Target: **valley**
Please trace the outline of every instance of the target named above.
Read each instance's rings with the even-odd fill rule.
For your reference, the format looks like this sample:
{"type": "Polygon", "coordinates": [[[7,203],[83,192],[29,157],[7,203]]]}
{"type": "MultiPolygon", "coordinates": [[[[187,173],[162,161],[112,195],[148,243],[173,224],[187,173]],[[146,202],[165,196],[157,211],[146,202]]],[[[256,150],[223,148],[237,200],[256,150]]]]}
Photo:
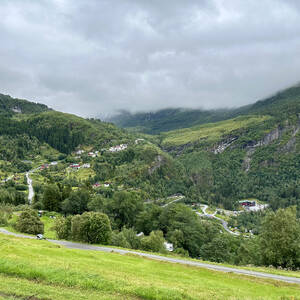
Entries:
{"type": "Polygon", "coordinates": [[[300,235],[299,213],[300,209],[299,171],[300,157],[299,123],[300,105],[296,91],[300,92],[299,88],[292,88],[271,99],[267,99],[250,107],[238,109],[238,113],[216,122],[206,122],[186,128],[180,128],[151,135],[140,131],[119,128],[112,124],[93,119],[87,119],[54,111],[43,106],[41,111],[33,105],[17,99],[5,98],[6,102],[13,101],[3,113],[0,122],[0,224],[3,233],[12,232],[16,234],[40,234],[59,245],[74,248],[97,250],[99,246],[77,246],[89,244],[103,245],[112,251],[128,255],[153,252],[178,262],[188,258],[199,260],[253,268],[270,266],[298,272],[300,235]],[[283,110],[285,114],[279,114],[277,110],[283,110]],[[276,247],[276,255],[272,252],[276,247]]]}

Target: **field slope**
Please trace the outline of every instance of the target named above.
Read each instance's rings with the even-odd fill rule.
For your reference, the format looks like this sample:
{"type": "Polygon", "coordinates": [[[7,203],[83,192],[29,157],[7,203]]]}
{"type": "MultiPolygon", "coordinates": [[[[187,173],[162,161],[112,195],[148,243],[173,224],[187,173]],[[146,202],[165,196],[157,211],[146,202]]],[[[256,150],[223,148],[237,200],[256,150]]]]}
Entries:
{"type": "Polygon", "coordinates": [[[216,272],[199,268],[155,261],[130,255],[123,256],[115,253],[107,253],[66,249],[45,241],[39,241],[0,235],[0,299],[15,299],[18,295],[18,299],[166,299],[294,299],[300,296],[300,289],[299,285],[293,285],[227,273],[216,272]]]}

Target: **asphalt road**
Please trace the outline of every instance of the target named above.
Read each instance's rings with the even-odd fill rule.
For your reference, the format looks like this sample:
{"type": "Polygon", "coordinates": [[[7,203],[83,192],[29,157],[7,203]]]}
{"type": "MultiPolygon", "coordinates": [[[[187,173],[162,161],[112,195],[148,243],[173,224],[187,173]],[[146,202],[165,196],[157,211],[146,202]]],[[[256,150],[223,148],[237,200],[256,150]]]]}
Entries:
{"type": "MultiPolygon", "coordinates": [[[[89,250],[107,252],[112,252],[122,254],[134,254],[139,256],[161,261],[180,264],[187,265],[209,269],[211,270],[224,272],[228,273],[232,273],[255,277],[287,282],[287,283],[300,284],[300,278],[284,276],[267,273],[253,271],[210,264],[189,260],[180,259],[169,257],[161,256],[153,254],[143,253],[136,251],[117,249],[118,248],[96,246],[66,241],[54,240],[48,239],[48,241],[65,247],[70,249],[89,250]]],[[[26,235],[13,233],[6,230],[0,227],[0,233],[8,235],[12,235],[17,237],[35,239],[35,237],[26,235]]]]}
{"type": "Polygon", "coordinates": [[[233,235],[237,236],[240,234],[235,232],[234,232],[229,229],[228,226],[228,222],[227,222],[224,220],[215,216],[216,212],[216,211],[212,214],[210,214],[206,213],[206,211],[208,207],[207,205],[202,205],[203,209],[203,214],[202,214],[198,212],[195,213],[201,217],[204,216],[216,219],[221,222],[222,225],[225,230],[229,233],[233,235]]]}

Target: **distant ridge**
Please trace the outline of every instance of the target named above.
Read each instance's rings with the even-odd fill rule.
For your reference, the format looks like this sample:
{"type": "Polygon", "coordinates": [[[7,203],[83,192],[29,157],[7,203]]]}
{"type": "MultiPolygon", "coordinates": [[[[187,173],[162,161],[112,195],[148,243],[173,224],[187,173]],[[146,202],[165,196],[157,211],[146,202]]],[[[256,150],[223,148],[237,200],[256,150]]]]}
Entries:
{"type": "Polygon", "coordinates": [[[275,94],[265,99],[260,100],[253,104],[234,109],[205,110],[197,109],[172,108],[160,110],[153,112],[141,112],[133,114],[127,111],[121,111],[118,115],[111,117],[108,121],[112,122],[121,127],[128,128],[134,128],[139,131],[150,134],[156,134],[163,132],[209,123],[227,120],[242,115],[255,114],[261,115],[266,114],[274,116],[282,116],[282,114],[288,115],[292,113],[297,105],[300,104],[300,82],[294,86],[278,92],[275,94]]]}

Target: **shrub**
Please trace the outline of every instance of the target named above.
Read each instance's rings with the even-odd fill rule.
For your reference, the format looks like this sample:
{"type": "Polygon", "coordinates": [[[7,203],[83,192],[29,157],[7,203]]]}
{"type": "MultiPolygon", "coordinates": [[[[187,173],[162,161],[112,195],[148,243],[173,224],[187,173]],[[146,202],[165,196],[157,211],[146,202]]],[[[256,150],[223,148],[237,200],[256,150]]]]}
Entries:
{"type": "Polygon", "coordinates": [[[162,231],[152,231],[149,236],[144,237],[141,241],[141,248],[146,251],[161,252],[163,253],[166,252],[164,245],[165,239],[164,239],[162,231]]]}
{"type": "Polygon", "coordinates": [[[96,243],[107,244],[111,241],[112,232],[110,222],[108,216],[105,214],[97,212],[86,212],[81,215],[76,215],[71,218],[71,225],[64,223],[66,222],[58,221],[61,223],[57,223],[57,227],[63,227],[60,229],[56,228],[57,232],[61,231],[63,236],[65,232],[64,228],[70,226],[71,230],[69,237],[74,240],[79,241],[90,243],[96,243]]]}
{"type": "Polygon", "coordinates": [[[57,238],[62,239],[69,239],[71,236],[71,224],[72,218],[70,217],[65,218],[63,217],[57,217],[55,223],[53,227],[56,232],[57,238]]]}
{"type": "Polygon", "coordinates": [[[12,207],[8,205],[0,205],[0,226],[6,226],[8,224],[8,220],[12,217],[12,207]]]}
{"type": "Polygon", "coordinates": [[[29,210],[29,209],[22,212],[17,221],[15,226],[17,230],[24,233],[35,234],[40,234],[44,233],[44,225],[40,220],[40,219],[37,214],[34,210],[29,210]]]}

